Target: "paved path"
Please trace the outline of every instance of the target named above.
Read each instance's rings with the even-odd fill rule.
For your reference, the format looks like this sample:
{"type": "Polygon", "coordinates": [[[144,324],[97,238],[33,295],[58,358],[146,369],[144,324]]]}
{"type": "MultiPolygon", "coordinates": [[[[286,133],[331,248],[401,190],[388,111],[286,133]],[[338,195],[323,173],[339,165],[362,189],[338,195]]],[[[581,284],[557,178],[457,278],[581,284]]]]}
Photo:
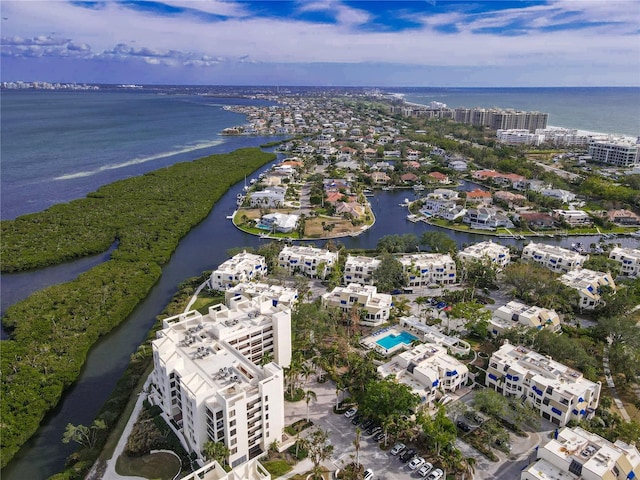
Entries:
{"type": "Polygon", "coordinates": [[[103,480],[141,479],[144,477],[122,476],[117,474],[115,469],[117,460],[124,450],[128,438],[142,408],[143,402],[146,397],[145,393],[148,385],[148,379],[138,397],[135,406],[124,430],[121,435],[117,445],[111,458],[106,461],[107,466],[104,474],[102,477],[103,480]]]}
{"type": "Polygon", "coordinates": [[[198,287],[189,302],[185,308],[184,312],[186,313],[186,312],[190,311],[192,306],[196,301],[200,292],[201,292],[204,287],[206,287],[208,280],[206,280],[200,285],[198,287]]]}

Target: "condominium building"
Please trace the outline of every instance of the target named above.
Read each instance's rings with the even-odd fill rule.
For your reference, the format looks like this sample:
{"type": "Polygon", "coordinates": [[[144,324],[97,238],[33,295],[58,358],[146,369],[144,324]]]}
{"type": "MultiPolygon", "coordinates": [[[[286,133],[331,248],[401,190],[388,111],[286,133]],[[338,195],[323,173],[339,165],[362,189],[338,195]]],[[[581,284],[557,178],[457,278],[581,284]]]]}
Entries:
{"type": "Polygon", "coordinates": [[[487,126],[495,130],[502,129],[525,129],[530,132],[534,132],[538,129],[543,129],[547,127],[548,113],[518,111],[509,109],[505,110],[502,109],[468,108],[461,107],[454,110],[453,118],[458,122],[471,124],[475,126],[487,126]]]}
{"type": "Polygon", "coordinates": [[[230,259],[224,262],[215,270],[211,274],[209,280],[209,287],[214,290],[223,291],[241,282],[247,282],[262,277],[267,274],[267,265],[264,257],[260,255],[256,255],[245,251],[234,256],[230,259]]]}
{"type": "Polygon", "coordinates": [[[279,285],[275,285],[258,282],[244,282],[236,285],[230,288],[225,291],[225,303],[229,305],[230,299],[242,296],[250,299],[258,297],[267,298],[271,300],[274,306],[280,305],[284,305],[290,308],[298,301],[298,292],[295,288],[290,288],[279,285]]]}
{"type": "Polygon", "coordinates": [[[615,290],[616,286],[610,273],[599,272],[587,269],[575,269],[564,274],[559,279],[562,283],[578,291],[580,297],[579,304],[579,308],[583,310],[591,310],[596,308],[601,302],[601,287],[607,286],[615,290]]]}
{"type": "Polygon", "coordinates": [[[351,283],[344,287],[335,287],[332,292],[328,292],[322,296],[322,304],[324,308],[335,307],[340,309],[344,312],[349,312],[356,308],[366,312],[363,318],[358,319],[360,324],[366,326],[377,326],[389,320],[392,303],[392,296],[388,294],[378,293],[375,286],[351,283]]]}
{"type": "Polygon", "coordinates": [[[206,464],[202,467],[182,478],[182,480],[271,480],[271,475],[257,459],[257,457],[237,466],[228,472],[216,461],[211,462],[206,464]]]}
{"type": "Polygon", "coordinates": [[[510,261],[510,252],[508,247],[488,241],[475,244],[468,247],[458,253],[458,258],[462,261],[477,261],[483,263],[488,263],[496,266],[500,269],[504,268],[510,261]]]}
{"type": "Polygon", "coordinates": [[[163,325],[152,345],[154,362],[150,400],[161,407],[164,414],[177,424],[187,450],[200,453],[207,441],[222,442],[230,449],[229,462],[234,467],[267,450],[272,441],[281,441],[284,424],[284,368],[291,363],[291,310],[284,305],[273,305],[272,299],[261,297],[252,298],[238,297],[230,299],[228,304],[211,306],[207,315],[192,311],[165,319],[163,325]],[[274,360],[261,366],[260,362],[265,356],[274,360]]]}
{"type": "Polygon", "coordinates": [[[605,140],[593,140],[589,142],[589,154],[594,162],[609,164],[619,167],[628,167],[636,165],[640,163],[640,144],[624,138],[616,139],[612,139],[605,140]]]}
{"type": "Polygon", "coordinates": [[[541,265],[557,273],[563,273],[580,268],[588,258],[588,255],[582,255],[576,252],[553,245],[541,244],[536,244],[532,242],[523,248],[522,260],[528,262],[533,262],[541,265]]]}
{"type": "Polygon", "coordinates": [[[634,278],[640,276],[640,249],[614,247],[610,253],[609,258],[618,262],[621,264],[621,268],[620,275],[634,278]]]}
{"type": "Polygon", "coordinates": [[[449,254],[444,254],[437,253],[433,254],[407,254],[403,255],[398,258],[403,267],[403,271],[409,287],[427,286],[431,284],[452,284],[456,283],[456,264],[449,254]]]}
{"type": "Polygon", "coordinates": [[[544,418],[559,426],[563,426],[570,420],[578,421],[592,416],[598,405],[601,388],[601,382],[595,383],[583,377],[582,373],[527,348],[506,343],[490,357],[485,385],[508,397],[517,397],[527,401],[544,418]]]}
{"type": "Polygon", "coordinates": [[[494,311],[490,324],[491,332],[495,335],[499,335],[508,329],[520,326],[528,328],[547,329],[553,332],[559,332],[561,328],[559,315],[555,311],[535,306],[529,306],[516,301],[512,301],[494,311]]]}
{"type": "Polygon", "coordinates": [[[435,402],[438,391],[453,392],[466,385],[468,377],[468,369],[466,365],[447,353],[447,347],[430,343],[418,345],[395,356],[388,362],[378,367],[378,373],[385,378],[389,377],[396,381],[409,386],[420,397],[422,402],[430,406],[435,402]]]}
{"type": "Polygon", "coordinates": [[[634,444],[628,444],[620,440],[611,442],[600,436],[579,427],[570,428],[566,427],[557,432],[553,439],[542,445],[537,450],[537,461],[521,472],[521,480],[572,480],[576,479],[595,480],[631,480],[640,476],[640,453],[634,444]]]}
{"type": "Polygon", "coordinates": [[[312,247],[292,245],[284,247],[280,253],[278,259],[279,266],[290,274],[299,273],[312,278],[325,278],[327,274],[338,259],[338,253],[323,249],[312,247]]]}
{"type": "Polygon", "coordinates": [[[344,270],[343,280],[345,284],[356,283],[367,285],[373,285],[373,273],[377,270],[381,263],[381,260],[372,257],[360,256],[355,256],[349,255],[345,263],[344,270]]]}
{"type": "Polygon", "coordinates": [[[527,129],[505,129],[507,130],[498,129],[496,135],[498,142],[510,145],[517,145],[521,144],[532,145],[539,145],[545,141],[545,136],[537,133],[532,133],[527,129]]]}

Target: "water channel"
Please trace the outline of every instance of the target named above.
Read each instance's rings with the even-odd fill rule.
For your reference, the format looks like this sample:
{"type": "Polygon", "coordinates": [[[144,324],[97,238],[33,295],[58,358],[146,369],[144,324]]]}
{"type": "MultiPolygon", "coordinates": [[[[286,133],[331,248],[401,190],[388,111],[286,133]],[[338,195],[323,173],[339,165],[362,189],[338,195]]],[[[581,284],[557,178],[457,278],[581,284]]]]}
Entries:
{"type": "MultiPolygon", "coordinates": [[[[23,447],[12,461],[2,472],[3,480],[44,479],[63,469],[65,458],[76,448],[71,444],[62,444],[61,439],[67,423],[90,424],[114,387],[127,365],[131,354],[145,338],[155,319],[169,301],[184,280],[212,269],[228,258],[227,251],[233,247],[246,246],[256,247],[267,241],[238,231],[226,217],[235,209],[236,197],[244,184],[240,182],[230,189],[213,208],[209,216],[182,240],[170,260],[164,267],[161,279],[125,322],[99,341],[92,349],[79,379],[64,395],[57,408],[48,414],[38,431],[23,447]]],[[[424,231],[440,229],[420,222],[412,223],[406,219],[407,209],[399,205],[406,198],[413,200],[417,195],[411,190],[377,191],[374,197],[369,198],[376,217],[376,224],[361,236],[338,239],[348,248],[374,248],[383,235],[412,233],[420,236],[424,231]]],[[[4,276],[2,283],[2,296],[15,301],[28,295],[35,284],[40,287],[69,280],[106,258],[108,254],[96,257],[37,271],[4,276]]],[[[460,246],[492,238],[499,243],[523,245],[524,241],[447,231],[460,246]]],[[[567,247],[573,242],[579,241],[586,245],[598,241],[597,237],[545,238],[541,241],[567,247]]],[[[615,242],[637,247],[638,239],[620,238],[615,242]]],[[[461,188],[467,190],[477,187],[465,182],[461,188]]],[[[2,305],[3,310],[9,306],[8,301],[2,305]]],[[[320,247],[325,241],[314,241],[320,247]]]]}

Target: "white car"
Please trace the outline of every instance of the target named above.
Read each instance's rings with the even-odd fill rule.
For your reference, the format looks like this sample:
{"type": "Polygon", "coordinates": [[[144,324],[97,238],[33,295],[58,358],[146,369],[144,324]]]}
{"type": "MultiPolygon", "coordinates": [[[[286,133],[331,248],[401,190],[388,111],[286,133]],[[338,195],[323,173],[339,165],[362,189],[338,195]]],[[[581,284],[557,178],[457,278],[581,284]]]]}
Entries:
{"type": "Polygon", "coordinates": [[[430,473],[426,480],[439,480],[444,474],[443,470],[438,468],[439,469],[434,470],[431,474],[430,473]]]}
{"type": "Polygon", "coordinates": [[[420,477],[424,477],[428,474],[429,474],[432,469],[433,469],[433,465],[431,463],[427,462],[419,469],[418,474],[420,477]]]}
{"type": "Polygon", "coordinates": [[[357,412],[358,411],[356,407],[350,409],[344,414],[346,418],[350,418],[354,416],[357,412]]]}
{"type": "Polygon", "coordinates": [[[371,469],[367,469],[364,473],[364,475],[363,480],[373,480],[374,476],[373,470],[371,469]]]}
{"type": "Polygon", "coordinates": [[[402,443],[397,443],[390,451],[390,453],[395,456],[396,455],[397,455],[405,449],[407,447],[402,443]]]}
{"type": "Polygon", "coordinates": [[[421,457],[414,457],[409,464],[409,468],[412,470],[415,470],[419,468],[425,464],[425,460],[421,457]]]}

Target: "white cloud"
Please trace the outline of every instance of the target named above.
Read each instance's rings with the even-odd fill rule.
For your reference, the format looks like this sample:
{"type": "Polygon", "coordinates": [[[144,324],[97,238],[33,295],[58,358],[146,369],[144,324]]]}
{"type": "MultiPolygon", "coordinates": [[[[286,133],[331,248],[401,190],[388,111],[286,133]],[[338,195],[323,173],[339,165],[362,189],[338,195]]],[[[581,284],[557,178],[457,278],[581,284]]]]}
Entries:
{"type": "Polygon", "coordinates": [[[356,27],[370,20],[367,12],[330,0],[300,3],[299,10],[330,12],[337,24],[273,18],[247,17],[246,5],[228,2],[170,0],[172,6],[184,6],[232,18],[211,23],[191,14],[169,16],[131,9],[122,4],[110,2],[99,10],[91,9],[64,2],[35,2],[3,1],[3,33],[12,41],[2,46],[3,54],[39,56],[50,55],[110,58],[124,61],[134,58],[155,65],[183,65],[191,67],[210,67],[221,62],[286,63],[384,63],[393,65],[485,67],[491,65],[512,67],[516,70],[534,64],[581,66],[587,75],[594,64],[609,65],[612,71],[631,62],[640,63],[640,42],[638,38],[638,15],[633,14],[640,2],[629,2],[558,0],[549,4],[468,16],[460,12],[414,17],[423,27],[394,33],[362,31],[356,27]],[[609,20],[625,22],[615,28],[600,26],[579,30],[536,31],[536,29],[565,23],[569,17],[583,22],[609,20]],[[505,27],[515,20],[530,26],[530,33],[509,37],[488,33],[474,33],[477,29],[505,27]],[[451,34],[439,32],[435,27],[455,24],[460,32],[451,34]]]}

